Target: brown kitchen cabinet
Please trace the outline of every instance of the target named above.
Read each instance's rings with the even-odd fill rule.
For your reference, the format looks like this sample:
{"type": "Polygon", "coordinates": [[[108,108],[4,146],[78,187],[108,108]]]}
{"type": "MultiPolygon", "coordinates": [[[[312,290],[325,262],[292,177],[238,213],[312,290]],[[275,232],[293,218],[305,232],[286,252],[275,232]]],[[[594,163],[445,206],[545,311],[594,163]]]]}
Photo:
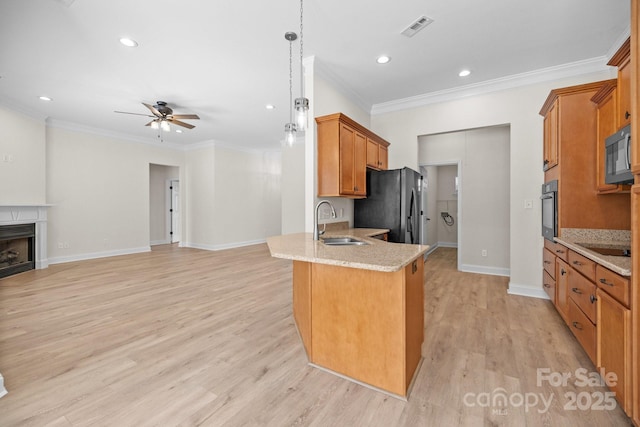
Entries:
{"type": "Polygon", "coordinates": [[[388,152],[387,145],[378,142],[370,138],[367,138],[367,167],[378,170],[386,170],[388,167],[388,152]]]}
{"type": "Polygon", "coordinates": [[[610,194],[605,197],[596,192],[597,180],[597,132],[597,104],[591,100],[604,86],[612,84],[607,80],[551,90],[539,113],[544,117],[544,146],[546,165],[545,182],[558,180],[557,204],[559,237],[562,237],[562,230],[568,228],[601,229],[617,229],[622,230],[630,228],[630,203],[628,194],[610,194]]]}
{"type": "Polygon", "coordinates": [[[566,262],[560,258],[556,257],[557,274],[556,279],[556,297],[555,304],[557,310],[563,319],[568,323],[569,297],[569,276],[572,270],[566,262]]]}
{"type": "Polygon", "coordinates": [[[616,117],[616,122],[617,126],[612,133],[631,123],[631,74],[630,37],[618,50],[610,60],[607,65],[618,67],[618,77],[617,81],[618,91],[616,117]]]}
{"type": "Polygon", "coordinates": [[[343,114],[338,113],[316,118],[317,127],[318,197],[337,197],[362,198],[366,197],[366,170],[369,161],[373,162],[369,155],[370,148],[369,141],[384,146],[383,160],[381,162],[379,148],[375,163],[379,166],[375,169],[382,169],[384,160],[384,169],[386,169],[386,154],[389,143],[343,114]]]}
{"type": "Polygon", "coordinates": [[[608,374],[614,373],[616,377],[614,381],[608,384],[610,390],[614,392],[619,404],[626,413],[630,413],[631,409],[631,310],[621,304],[602,289],[597,289],[597,296],[597,362],[597,367],[604,370],[606,379],[608,374]]]}
{"type": "Polygon", "coordinates": [[[545,172],[558,164],[558,148],[559,130],[558,126],[559,118],[559,107],[558,109],[559,100],[555,99],[549,106],[544,115],[544,135],[543,158],[543,169],[545,172]]]}

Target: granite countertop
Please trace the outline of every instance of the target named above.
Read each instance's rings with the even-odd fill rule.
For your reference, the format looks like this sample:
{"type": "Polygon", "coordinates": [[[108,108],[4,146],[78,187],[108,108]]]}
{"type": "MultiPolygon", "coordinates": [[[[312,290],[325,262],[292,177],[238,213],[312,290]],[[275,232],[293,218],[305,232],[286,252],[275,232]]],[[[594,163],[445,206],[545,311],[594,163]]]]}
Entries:
{"type": "Polygon", "coordinates": [[[314,241],[311,233],[298,233],[271,237],[267,240],[272,257],[301,261],[388,272],[398,271],[415,259],[424,254],[430,247],[426,245],[416,245],[385,242],[371,237],[389,232],[389,229],[380,229],[353,228],[341,230],[328,231],[320,237],[350,237],[367,242],[367,245],[328,246],[320,241],[314,241]]]}
{"type": "Polygon", "coordinates": [[[631,257],[606,255],[600,254],[586,248],[585,246],[618,249],[627,248],[631,248],[631,236],[630,231],[626,230],[564,229],[561,232],[561,237],[555,237],[555,241],[599,264],[623,276],[631,277],[631,265],[632,261],[631,257]]]}

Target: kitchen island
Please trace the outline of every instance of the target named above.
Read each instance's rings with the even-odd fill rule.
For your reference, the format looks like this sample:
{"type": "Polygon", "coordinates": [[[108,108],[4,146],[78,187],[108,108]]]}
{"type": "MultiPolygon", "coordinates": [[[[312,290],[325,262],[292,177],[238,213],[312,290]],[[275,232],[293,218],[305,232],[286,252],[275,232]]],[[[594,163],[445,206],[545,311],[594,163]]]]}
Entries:
{"type": "Polygon", "coordinates": [[[420,363],[424,329],[423,279],[423,256],[429,246],[391,243],[371,237],[381,235],[389,230],[369,229],[349,229],[325,233],[322,237],[350,237],[362,241],[366,245],[329,246],[321,241],[314,241],[311,233],[301,233],[268,238],[271,256],[293,260],[293,315],[305,350],[312,365],[402,398],[407,397],[413,377],[420,363]]]}

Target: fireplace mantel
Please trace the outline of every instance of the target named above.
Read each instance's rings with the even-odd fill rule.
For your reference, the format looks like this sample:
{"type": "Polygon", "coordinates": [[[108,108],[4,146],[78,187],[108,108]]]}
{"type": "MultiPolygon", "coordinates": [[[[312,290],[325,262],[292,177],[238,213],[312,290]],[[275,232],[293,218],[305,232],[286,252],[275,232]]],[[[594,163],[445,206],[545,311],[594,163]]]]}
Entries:
{"type": "Polygon", "coordinates": [[[27,224],[35,223],[35,239],[36,243],[35,266],[36,269],[48,268],[47,247],[47,208],[53,206],[48,204],[18,204],[12,205],[4,204],[0,204],[0,225],[27,224]]]}

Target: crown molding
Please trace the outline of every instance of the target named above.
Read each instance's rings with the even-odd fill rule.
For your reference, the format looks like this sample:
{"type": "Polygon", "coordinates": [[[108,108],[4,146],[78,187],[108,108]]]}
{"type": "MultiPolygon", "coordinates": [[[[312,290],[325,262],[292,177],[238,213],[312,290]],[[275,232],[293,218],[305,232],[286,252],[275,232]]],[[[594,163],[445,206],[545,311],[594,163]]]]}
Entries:
{"type": "Polygon", "coordinates": [[[127,134],[110,131],[103,129],[82,125],[76,123],[47,118],[45,122],[48,127],[71,131],[94,135],[104,137],[154,146],[162,148],[167,148],[180,151],[184,151],[184,145],[168,142],[161,142],[151,139],[131,136],[127,134]]]}
{"type": "Polygon", "coordinates": [[[629,26],[627,26],[624,31],[623,31],[612,45],[606,55],[607,61],[608,62],[610,61],[620,48],[626,41],[630,36],[631,31],[629,26]]]}
{"type": "Polygon", "coordinates": [[[604,56],[532,71],[454,88],[429,93],[373,105],[371,109],[371,115],[377,115],[419,107],[437,103],[455,100],[467,97],[474,96],[511,89],[523,86],[587,74],[601,72],[613,77],[613,68],[606,65],[608,59],[604,56]]]}

